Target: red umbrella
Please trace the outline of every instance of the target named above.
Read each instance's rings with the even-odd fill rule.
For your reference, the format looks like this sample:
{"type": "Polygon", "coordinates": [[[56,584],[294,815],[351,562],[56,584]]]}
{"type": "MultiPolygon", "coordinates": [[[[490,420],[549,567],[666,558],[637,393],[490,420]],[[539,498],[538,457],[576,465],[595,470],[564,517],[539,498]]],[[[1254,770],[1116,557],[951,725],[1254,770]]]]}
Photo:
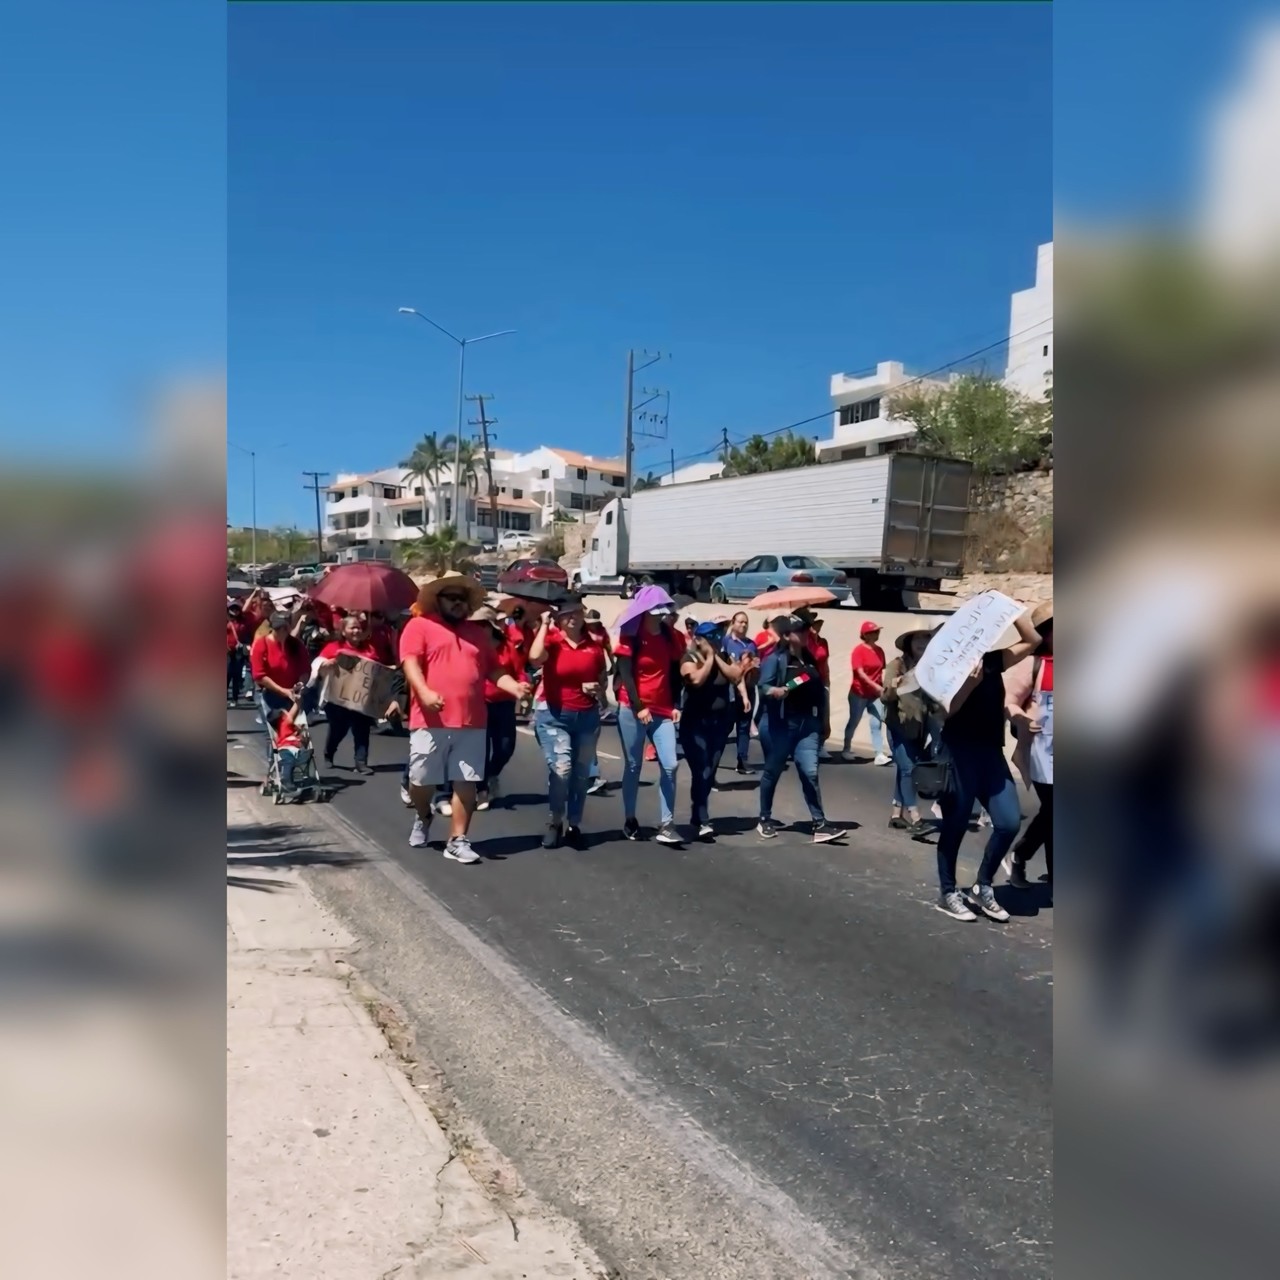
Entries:
{"type": "Polygon", "coordinates": [[[409,608],[418,598],[419,587],[408,574],[388,565],[365,562],[359,562],[336,567],[309,590],[310,597],[330,607],[355,612],[397,614],[409,608]]]}
{"type": "Polygon", "coordinates": [[[817,586],[788,588],[762,593],[749,601],[747,607],[752,609],[785,611],[810,606],[828,604],[838,599],[833,593],[817,586]]]}

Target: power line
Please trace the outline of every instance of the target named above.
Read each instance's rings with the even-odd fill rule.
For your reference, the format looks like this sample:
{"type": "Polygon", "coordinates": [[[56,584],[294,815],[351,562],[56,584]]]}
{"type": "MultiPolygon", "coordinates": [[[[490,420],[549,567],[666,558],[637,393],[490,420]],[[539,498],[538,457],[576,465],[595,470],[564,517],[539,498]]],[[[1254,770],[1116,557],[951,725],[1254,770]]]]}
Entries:
{"type": "MultiPolygon", "coordinates": [[[[722,439],[711,447],[675,460],[679,464],[700,460],[722,451],[727,454],[729,443],[740,444],[756,436],[767,439],[828,418],[834,411],[832,407],[828,407],[820,413],[772,430],[750,432],[729,442],[727,428],[722,428],[722,439]]],[[[1047,322],[1042,320],[1025,329],[958,357],[912,378],[892,388],[895,394],[990,351],[1040,329],[1047,322]]],[[[1051,329],[1042,335],[1046,337],[1053,335],[1051,329]]]]}

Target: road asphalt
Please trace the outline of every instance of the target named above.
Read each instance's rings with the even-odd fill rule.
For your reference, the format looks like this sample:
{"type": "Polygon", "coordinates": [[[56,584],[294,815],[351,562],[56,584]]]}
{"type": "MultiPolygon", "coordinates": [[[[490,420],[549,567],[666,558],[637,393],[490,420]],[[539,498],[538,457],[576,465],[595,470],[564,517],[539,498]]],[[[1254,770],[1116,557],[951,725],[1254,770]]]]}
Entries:
{"type": "MultiPolygon", "coordinates": [[[[937,913],[934,848],[887,828],[894,770],[834,761],[821,767],[828,818],[849,829],[845,841],[815,848],[798,827],[765,844],[754,834],[755,779],[720,773],[725,789],[712,797],[717,840],[680,849],[622,841],[617,729],[603,729],[601,769],[616,786],[587,802],[587,850],[542,851],[546,767],[527,733],[503,780],[503,800],[472,826],[482,864],[462,867],[440,857],[445,821],[438,818],[428,851],[406,846],[411,817],[397,796],[407,739],[374,735],[372,778],[338,767],[334,816],[364,835],[406,892],[370,889],[349,870],[324,870],[316,890],[364,943],[358,965],[405,1007],[421,1043],[443,1070],[463,1106],[542,1197],[580,1224],[589,1241],[626,1276],[1048,1277],[1052,1264],[1052,911],[1048,886],[998,891],[1012,922],[959,924],[937,913]],[[516,974],[546,1006],[541,1032],[501,987],[485,988],[470,961],[484,953],[491,973],[516,974]],[[699,1154],[682,1172],[641,1131],[640,1113],[669,1121],[665,1139],[699,1154]],[[638,1111],[625,1111],[575,1075],[584,1057],[598,1079],[609,1074],[638,1111]],[[441,920],[468,944],[469,952],[438,950],[441,920]],[[548,1021],[569,1030],[551,1047],[548,1021]]],[[[229,713],[230,766],[256,777],[258,741],[250,711],[229,713]]],[[[793,771],[780,784],[774,818],[796,824],[807,818],[793,771]]],[[[651,764],[640,795],[640,820],[653,828],[658,800],[651,764]]],[[[961,882],[975,871],[985,833],[969,835],[961,854],[961,882]]],[[[683,770],[679,818],[688,818],[683,770]]]]}

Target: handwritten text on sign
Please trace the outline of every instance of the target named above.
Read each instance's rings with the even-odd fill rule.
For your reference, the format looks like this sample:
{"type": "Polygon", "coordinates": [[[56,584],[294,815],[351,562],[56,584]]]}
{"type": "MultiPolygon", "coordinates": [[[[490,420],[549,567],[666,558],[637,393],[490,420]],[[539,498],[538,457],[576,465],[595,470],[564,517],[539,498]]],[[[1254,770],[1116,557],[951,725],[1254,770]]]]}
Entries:
{"type": "Polygon", "coordinates": [[[949,708],[951,701],[983,655],[996,647],[1007,630],[1024,611],[1024,606],[998,592],[988,591],[963,602],[933,637],[916,667],[916,673],[920,687],[945,708],[949,708]]]}
{"type": "Polygon", "coordinates": [[[336,659],[337,664],[330,674],[325,691],[325,700],[374,718],[381,717],[392,700],[394,675],[390,669],[375,662],[342,652],[336,659]]]}

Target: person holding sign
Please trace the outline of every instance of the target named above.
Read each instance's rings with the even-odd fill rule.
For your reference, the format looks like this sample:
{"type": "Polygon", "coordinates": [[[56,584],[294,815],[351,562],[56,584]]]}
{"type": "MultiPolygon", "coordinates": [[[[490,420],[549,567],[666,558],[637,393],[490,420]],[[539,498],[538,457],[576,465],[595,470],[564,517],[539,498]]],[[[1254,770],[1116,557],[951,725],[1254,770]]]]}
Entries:
{"type": "Polygon", "coordinates": [[[777,784],[789,759],[794,759],[813,823],[812,842],[824,843],[840,838],[844,833],[827,822],[823,811],[818,772],[819,747],[830,733],[828,695],[819,668],[806,644],[809,628],[806,619],[792,614],[780,623],[780,641],[762,663],[758,688],[763,709],[761,728],[762,739],[766,744],[766,760],[760,786],[760,806],[757,833],[764,839],[775,839],[779,829],[772,819],[772,805],[777,784]]]}
{"type": "MultiPolygon", "coordinates": [[[[993,825],[969,901],[987,917],[1004,923],[1010,917],[994,896],[994,875],[1016,838],[1022,821],[1017,789],[1004,752],[1006,725],[1004,672],[1035,653],[1042,640],[1024,608],[1012,621],[1019,637],[1008,649],[983,651],[948,700],[941,736],[941,757],[950,762],[951,784],[941,801],[942,823],[936,849],[940,894],[937,909],[959,921],[977,918],[955,883],[958,855],[976,799],[986,810],[993,825]]],[[[926,692],[949,692],[945,677],[938,675],[951,648],[968,644],[970,636],[981,635],[983,597],[958,608],[957,625],[948,633],[948,623],[937,632],[915,669],[926,692]]],[[[1003,598],[988,592],[995,598],[985,613],[998,619],[987,629],[982,645],[997,644],[1003,633],[1003,598]]]]}
{"type": "Polygon", "coordinates": [[[452,572],[424,585],[419,597],[420,614],[407,623],[400,640],[401,663],[410,692],[410,796],[417,814],[409,839],[411,848],[427,846],[434,790],[444,780],[452,783],[451,834],[443,852],[446,858],[463,864],[480,861],[467,836],[477,797],[477,786],[485,776],[487,740],[486,678],[518,700],[528,696],[531,688],[501,669],[490,626],[469,619],[485,602],[485,589],[475,579],[452,572]]]}
{"type": "MultiPolygon", "coordinates": [[[[334,769],[336,750],[350,733],[354,744],[355,772],[362,775],[373,774],[368,762],[370,738],[376,718],[328,699],[329,683],[327,679],[321,697],[327,724],[327,734],[323,755],[325,767],[334,769]]],[[[322,648],[315,664],[316,675],[328,676],[338,669],[340,654],[380,664],[382,651],[374,642],[369,625],[363,614],[350,614],[343,620],[341,638],[331,641],[322,648]]]]}

